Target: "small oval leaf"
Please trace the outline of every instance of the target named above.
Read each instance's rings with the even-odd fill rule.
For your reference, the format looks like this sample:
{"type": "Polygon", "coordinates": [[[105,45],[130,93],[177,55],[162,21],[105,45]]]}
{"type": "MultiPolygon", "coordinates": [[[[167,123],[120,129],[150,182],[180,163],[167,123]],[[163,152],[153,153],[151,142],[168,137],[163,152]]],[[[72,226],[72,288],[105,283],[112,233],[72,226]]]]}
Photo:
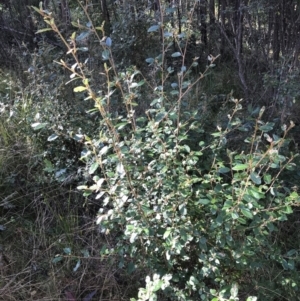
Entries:
{"type": "Polygon", "coordinates": [[[75,92],[81,92],[87,90],[86,87],[82,86],[77,86],[79,87],[76,87],[72,90],[75,92]]]}
{"type": "Polygon", "coordinates": [[[231,170],[227,167],[220,167],[218,171],[220,173],[227,173],[231,170]]]}
{"type": "Polygon", "coordinates": [[[261,178],[256,172],[252,172],[250,175],[251,180],[256,184],[259,185],[261,184],[261,178]]]}
{"type": "Polygon", "coordinates": [[[40,123],[39,122],[31,124],[31,126],[34,130],[38,130],[43,128],[48,124],[46,123],[40,123]]]}
{"type": "Polygon", "coordinates": [[[235,165],[232,169],[232,170],[237,171],[244,170],[248,168],[248,165],[246,164],[239,164],[235,165]]]}
{"type": "Polygon", "coordinates": [[[50,28],[44,28],[37,31],[36,34],[37,34],[48,31],[52,31],[52,28],[48,27],[50,28]]]}
{"type": "Polygon", "coordinates": [[[93,174],[97,169],[99,166],[100,165],[96,162],[92,164],[89,169],[89,174],[93,174]]]}
{"type": "Polygon", "coordinates": [[[170,32],[164,32],[164,37],[171,37],[174,35],[170,32]]]}
{"type": "Polygon", "coordinates": [[[48,141],[50,142],[55,140],[59,137],[58,136],[57,134],[52,134],[52,135],[48,137],[47,141],[48,141]]]}
{"type": "Polygon", "coordinates": [[[145,61],[150,64],[151,64],[155,61],[154,58],[147,58],[145,61]]]}
{"type": "Polygon", "coordinates": [[[253,217],[252,213],[247,209],[241,209],[242,214],[246,217],[252,219],[253,217]]]}
{"type": "Polygon", "coordinates": [[[63,260],[63,257],[61,256],[55,256],[57,257],[53,258],[52,263],[56,264],[57,263],[63,260]]]}
{"type": "Polygon", "coordinates": [[[77,41],[75,42],[79,42],[85,40],[90,35],[90,31],[85,31],[87,32],[83,32],[78,36],[77,36],[75,40],[77,41]]]}
{"type": "Polygon", "coordinates": [[[109,49],[108,51],[107,49],[103,51],[102,54],[102,59],[104,60],[108,60],[109,58],[109,49]]]}
{"type": "Polygon", "coordinates": [[[150,27],[147,32],[153,32],[158,30],[159,29],[159,25],[154,25],[150,27]]]}
{"type": "Polygon", "coordinates": [[[107,37],[106,42],[105,40],[106,46],[111,47],[112,45],[112,41],[110,37],[107,37]]]}
{"type": "Polygon", "coordinates": [[[176,52],[171,55],[173,57],[180,57],[181,55],[181,53],[180,52],[176,52]]]}
{"type": "Polygon", "coordinates": [[[232,219],[234,219],[234,220],[239,218],[239,217],[238,213],[234,212],[232,212],[231,215],[232,219]]]}
{"type": "Polygon", "coordinates": [[[73,269],[74,272],[76,272],[80,266],[80,259],[79,259],[76,264],[76,265],[73,269]]]}

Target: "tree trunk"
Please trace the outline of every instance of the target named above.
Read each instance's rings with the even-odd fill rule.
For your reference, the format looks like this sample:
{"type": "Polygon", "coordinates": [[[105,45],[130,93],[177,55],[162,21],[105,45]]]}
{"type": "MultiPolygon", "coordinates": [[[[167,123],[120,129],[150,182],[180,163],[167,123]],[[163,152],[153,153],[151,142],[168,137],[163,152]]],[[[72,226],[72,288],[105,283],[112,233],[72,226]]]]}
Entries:
{"type": "Polygon", "coordinates": [[[201,41],[206,47],[207,45],[207,11],[206,2],[201,2],[199,3],[200,9],[200,23],[201,41]]]}

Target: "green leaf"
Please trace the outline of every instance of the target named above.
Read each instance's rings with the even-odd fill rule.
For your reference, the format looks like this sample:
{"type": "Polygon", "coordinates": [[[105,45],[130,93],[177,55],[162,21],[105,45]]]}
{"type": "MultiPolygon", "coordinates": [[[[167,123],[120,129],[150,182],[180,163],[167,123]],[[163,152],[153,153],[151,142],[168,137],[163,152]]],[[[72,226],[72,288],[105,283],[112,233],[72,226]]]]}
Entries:
{"type": "Polygon", "coordinates": [[[169,74],[173,73],[174,71],[175,70],[171,67],[168,67],[167,70],[169,74]]]}
{"type": "Polygon", "coordinates": [[[255,172],[252,172],[250,175],[251,180],[256,184],[259,185],[261,184],[261,179],[259,175],[255,172]]]}
{"type": "Polygon", "coordinates": [[[260,130],[264,132],[268,132],[272,130],[274,125],[274,123],[268,123],[270,122],[266,123],[265,125],[259,127],[260,130]]]}
{"type": "Polygon", "coordinates": [[[124,128],[128,123],[129,122],[122,122],[118,124],[117,123],[116,127],[119,131],[120,130],[124,128]]]}
{"type": "Polygon", "coordinates": [[[240,217],[237,219],[239,223],[244,224],[244,225],[247,224],[247,221],[243,218],[240,217]]]}
{"type": "Polygon", "coordinates": [[[239,218],[239,217],[238,213],[234,212],[232,212],[231,215],[232,219],[234,219],[234,220],[239,218]]]}
{"type": "Polygon", "coordinates": [[[106,154],[108,152],[109,148],[108,146],[104,146],[100,151],[99,154],[102,155],[106,154]]]}
{"type": "Polygon", "coordinates": [[[172,32],[164,32],[164,37],[172,37],[173,36],[172,32]]]}
{"type": "Polygon", "coordinates": [[[81,186],[77,186],[78,191],[79,190],[83,190],[88,189],[88,186],[84,185],[79,185],[81,186]]]}
{"type": "Polygon", "coordinates": [[[253,216],[250,210],[248,209],[241,209],[242,214],[246,217],[252,219],[253,217],[253,216]]]}
{"type": "Polygon", "coordinates": [[[44,171],[49,172],[53,172],[55,169],[53,166],[52,162],[47,159],[44,160],[45,166],[44,171]]]}
{"type": "Polygon", "coordinates": [[[81,261],[79,260],[81,259],[79,259],[76,264],[77,265],[73,268],[73,272],[76,272],[80,266],[81,261]]]}
{"type": "Polygon", "coordinates": [[[117,166],[116,170],[118,174],[122,179],[125,175],[125,170],[123,165],[122,162],[119,162],[117,165],[117,166]]]}
{"type": "Polygon", "coordinates": [[[231,293],[231,297],[236,298],[238,294],[238,287],[237,283],[234,283],[231,288],[230,293],[231,293]]]}
{"type": "Polygon", "coordinates": [[[169,7],[165,8],[165,10],[167,14],[173,13],[177,10],[176,9],[175,7],[169,7]]]}
{"type": "Polygon", "coordinates": [[[104,61],[109,59],[110,52],[108,51],[110,50],[104,49],[106,50],[102,51],[102,58],[104,61]]]}
{"type": "Polygon", "coordinates": [[[270,174],[264,174],[263,178],[265,183],[268,184],[270,184],[272,180],[272,178],[270,174]]]}
{"type": "Polygon", "coordinates": [[[222,225],[223,221],[223,217],[221,213],[217,216],[216,221],[217,225],[220,225],[218,226],[222,225]]]}
{"type": "Polygon", "coordinates": [[[40,14],[41,13],[41,9],[38,8],[34,6],[31,6],[31,8],[32,8],[37,12],[40,14]]]}
{"type": "Polygon", "coordinates": [[[183,55],[179,52],[176,52],[171,55],[173,57],[179,57],[183,55]]]}
{"type": "MultiPolygon", "coordinates": [[[[85,52],[89,51],[89,48],[87,47],[79,47],[78,46],[77,51],[85,52]]],[[[72,75],[75,76],[75,75],[76,74],[72,75]]]]}
{"type": "Polygon", "coordinates": [[[247,194],[251,195],[252,196],[257,200],[259,200],[265,197],[264,193],[263,193],[259,191],[259,187],[253,186],[251,188],[250,186],[247,190],[247,194]]]}
{"type": "Polygon", "coordinates": [[[141,81],[138,83],[131,83],[129,87],[130,88],[134,88],[142,86],[145,82],[143,79],[142,81],[141,81]]]}
{"type": "Polygon", "coordinates": [[[204,250],[207,250],[207,239],[205,237],[201,237],[199,241],[200,248],[204,250]]]}
{"type": "Polygon", "coordinates": [[[171,232],[172,228],[169,227],[169,229],[168,227],[163,236],[164,239],[168,238],[171,232]]]}
{"type": "Polygon", "coordinates": [[[77,87],[76,87],[72,90],[75,92],[82,92],[86,90],[87,90],[87,88],[83,86],[79,86],[77,87]]]}
{"type": "Polygon", "coordinates": [[[53,258],[52,263],[56,264],[57,263],[63,260],[63,257],[61,256],[55,256],[57,257],[53,258]]]}
{"type": "Polygon", "coordinates": [[[297,250],[293,249],[291,249],[291,250],[287,252],[287,256],[289,257],[294,255],[297,254],[297,250]]]}
{"type": "Polygon", "coordinates": [[[164,112],[160,113],[158,113],[155,117],[155,122],[159,122],[163,120],[166,116],[167,114],[164,112]]]}
{"type": "Polygon", "coordinates": [[[270,232],[272,232],[276,229],[275,228],[273,223],[269,223],[268,222],[267,227],[270,232]]]}
{"type": "Polygon", "coordinates": [[[158,30],[160,26],[158,25],[154,25],[150,27],[147,31],[148,32],[153,32],[158,30]]]}
{"type": "Polygon", "coordinates": [[[55,140],[59,137],[58,136],[57,134],[53,134],[47,138],[47,142],[48,141],[50,142],[55,140]]]}
{"type": "Polygon", "coordinates": [[[237,171],[244,170],[248,168],[248,165],[246,164],[239,164],[235,165],[232,169],[232,170],[237,171]]]}
{"type": "Polygon", "coordinates": [[[52,28],[48,27],[50,28],[44,28],[37,31],[36,34],[37,34],[48,31],[52,31],[52,28]]]}
{"type": "Polygon", "coordinates": [[[258,300],[256,296],[249,296],[246,301],[257,301],[258,300]]]}
{"type": "Polygon", "coordinates": [[[158,291],[161,287],[163,285],[163,281],[161,280],[160,280],[156,282],[155,283],[152,289],[153,289],[154,292],[158,291]]]}
{"type": "Polygon", "coordinates": [[[187,145],[185,145],[183,146],[188,153],[190,153],[190,147],[187,145]]]}
{"type": "Polygon", "coordinates": [[[291,206],[285,206],[283,210],[284,213],[289,214],[293,213],[293,210],[291,206]]]}
{"type": "Polygon", "coordinates": [[[134,82],[130,84],[129,88],[135,88],[139,86],[138,83],[134,82]]]}
{"type": "Polygon", "coordinates": [[[231,170],[227,167],[220,167],[218,170],[219,173],[226,173],[230,171],[231,170]]]}
{"type": "Polygon", "coordinates": [[[68,255],[72,254],[71,253],[71,248],[67,247],[63,249],[64,253],[68,255]]]}
{"type": "Polygon", "coordinates": [[[130,261],[127,267],[127,271],[130,275],[131,274],[136,270],[136,266],[135,266],[134,262],[130,261]]]}
{"type": "Polygon", "coordinates": [[[150,64],[151,64],[155,61],[154,58],[147,58],[145,61],[150,64]]]}
{"type": "Polygon", "coordinates": [[[264,105],[261,109],[260,109],[258,118],[260,119],[262,116],[266,108],[265,107],[264,105]]]}
{"type": "Polygon", "coordinates": [[[87,39],[90,34],[90,31],[85,31],[87,32],[83,32],[77,36],[75,40],[77,41],[75,42],[79,42],[87,39]]]}
{"type": "Polygon", "coordinates": [[[78,142],[82,142],[84,139],[84,135],[80,134],[75,134],[73,138],[74,140],[78,142]]]}
{"type": "Polygon", "coordinates": [[[140,86],[144,85],[145,81],[144,80],[140,80],[142,81],[138,82],[138,86],[140,86]]]}
{"type": "Polygon", "coordinates": [[[147,216],[148,216],[153,213],[153,210],[147,205],[141,205],[141,209],[142,209],[146,217],[147,216]]]}
{"type": "Polygon", "coordinates": [[[284,259],[282,259],[282,265],[285,270],[293,270],[294,268],[294,261],[292,260],[288,260],[288,261],[284,259]]]}
{"type": "Polygon", "coordinates": [[[98,168],[99,166],[98,162],[94,162],[90,167],[89,170],[89,174],[93,174],[98,168]]]}
{"type": "Polygon", "coordinates": [[[72,21],[71,23],[73,27],[75,27],[79,28],[79,24],[76,22],[72,21]]]}
{"type": "Polygon", "coordinates": [[[89,258],[90,256],[89,251],[86,249],[82,249],[84,250],[81,250],[82,255],[83,253],[84,258],[89,258]]]}
{"type": "Polygon", "coordinates": [[[252,196],[246,193],[243,195],[243,200],[245,200],[247,202],[251,203],[256,200],[255,199],[253,196],[252,196]]]}
{"type": "Polygon", "coordinates": [[[49,123],[41,123],[38,122],[31,124],[31,126],[34,130],[38,130],[43,128],[49,123]]]}
{"type": "Polygon", "coordinates": [[[206,205],[210,203],[210,200],[208,199],[201,199],[197,202],[203,205],[206,205]]]}

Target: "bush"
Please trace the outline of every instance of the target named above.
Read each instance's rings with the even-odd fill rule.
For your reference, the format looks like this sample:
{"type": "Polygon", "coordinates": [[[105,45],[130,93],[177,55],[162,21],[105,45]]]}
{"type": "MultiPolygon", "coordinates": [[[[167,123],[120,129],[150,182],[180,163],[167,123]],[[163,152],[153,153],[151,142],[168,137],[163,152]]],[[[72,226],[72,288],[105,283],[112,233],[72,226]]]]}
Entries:
{"type": "MultiPolygon", "coordinates": [[[[60,64],[71,72],[71,78],[82,82],[74,88],[75,92],[86,92],[101,114],[99,133],[91,137],[84,135],[84,149],[81,154],[91,178],[91,183],[79,186],[86,197],[94,194],[100,208],[97,219],[101,233],[115,235],[115,245],[101,248],[102,255],[119,256],[119,267],[126,267],[129,274],[141,268],[149,270],[145,288],[139,290],[138,300],[214,300],[257,300],[257,296],[265,300],[276,300],[277,296],[295,296],[298,289],[298,277],[296,271],[299,262],[297,249],[290,249],[278,241],[280,223],[286,221],[288,216],[299,203],[299,195],[282,182],[281,174],[285,170],[294,170],[293,154],[286,155],[285,137],[294,124],[283,126],[281,136],[272,134],[274,124],[262,120],[264,108],[257,112],[257,117],[250,120],[253,127],[248,128],[237,116],[237,112],[242,109],[241,102],[228,96],[233,105],[232,112],[227,118],[226,126],[218,126],[216,132],[205,133],[199,118],[202,114],[183,104],[193,86],[213,68],[216,58],[211,57],[210,66],[194,82],[184,62],[184,52],[175,52],[170,56],[182,58],[182,66],[177,75],[177,82],[167,89],[168,78],[173,71],[164,65],[165,49],[159,59],[147,60],[157,66],[162,81],[153,91],[154,98],[145,115],[135,116],[136,100],[145,83],[139,72],[134,68],[118,73],[111,54],[111,43],[102,43],[102,55],[104,62],[104,74],[107,80],[107,90],[101,94],[93,90],[76,54],[76,33],[71,36],[71,45],[66,44],[76,63],[71,66],[62,60],[60,64]],[[117,114],[111,111],[111,96],[115,91],[119,92],[125,108],[122,112],[117,114]],[[232,135],[236,135],[234,145],[243,145],[244,151],[231,151],[227,141],[232,135]],[[249,132],[248,138],[239,141],[239,132],[249,132]],[[168,101],[175,98],[176,102],[168,101]]],[[[53,30],[59,33],[50,14],[41,10],[35,9],[42,14],[53,30]]],[[[149,32],[158,31],[159,25],[149,27],[149,32]]],[[[91,26],[92,33],[104,30],[91,26]]]]}

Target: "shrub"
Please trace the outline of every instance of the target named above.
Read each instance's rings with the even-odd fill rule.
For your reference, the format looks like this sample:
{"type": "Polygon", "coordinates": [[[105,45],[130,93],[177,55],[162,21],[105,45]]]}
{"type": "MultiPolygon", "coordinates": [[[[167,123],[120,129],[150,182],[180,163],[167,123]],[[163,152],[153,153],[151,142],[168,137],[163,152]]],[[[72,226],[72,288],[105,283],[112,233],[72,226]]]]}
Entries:
{"type": "MultiPolygon", "coordinates": [[[[216,58],[211,57],[210,66],[193,82],[184,63],[184,51],[176,51],[170,56],[182,58],[182,65],[177,75],[177,82],[171,85],[172,89],[167,91],[167,80],[173,71],[164,65],[165,48],[158,58],[147,61],[157,65],[162,81],[153,91],[154,98],[145,115],[135,116],[136,100],[145,83],[140,73],[134,68],[118,73],[111,54],[111,43],[102,43],[102,57],[105,62],[103,75],[107,78],[106,93],[100,94],[93,90],[76,54],[76,33],[71,36],[71,45],[65,43],[76,62],[71,66],[61,59],[60,64],[71,72],[71,78],[82,82],[73,91],[88,93],[88,98],[93,100],[101,115],[98,136],[84,136],[84,148],[81,159],[85,162],[92,182],[78,187],[87,196],[94,194],[100,208],[97,218],[100,230],[104,234],[113,233],[115,237],[115,247],[103,247],[100,253],[119,256],[119,267],[126,267],[129,273],[141,268],[147,268],[150,276],[146,277],[146,288],[140,289],[138,300],[213,300],[255,300],[259,298],[271,300],[284,295],[294,296],[298,288],[296,270],[298,262],[298,249],[288,249],[277,241],[278,227],[299,203],[299,195],[281,182],[281,172],[296,168],[292,161],[296,155],[286,154],[284,141],[288,132],[295,125],[282,126],[282,136],[271,134],[274,124],[262,120],[264,108],[260,109],[251,130],[237,116],[237,112],[242,109],[241,101],[228,97],[233,104],[232,113],[228,116],[226,126],[218,126],[216,132],[206,133],[211,139],[204,135],[199,112],[183,105],[193,86],[213,68],[216,58]],[[122,112],[117,114],[111,111],[111,96],[115,91],[119,92],[125,108],[122,112]],[[227,141],[231,135],[237,135],[234,144],[247,144],[246,151],[231,151],[227,141]],[[263,275],[266,270],[270,271],[272,280],[276,283],[276,287],[272,286],[263,275]],[[239,141],[239,131],[249,132],[248,138],[239,141]],[[280,272],[283,278],[276,280],[280,272]]],[[[36,9],[43,16],[52,29],[60,35],[50,14],[40,9],[36,9]]],[[[157,24],[150,27],[148,32],[156,32],[161,27],[157,24]]],[[[98,36],[103,27],[89,29],[98,36]]]]}

